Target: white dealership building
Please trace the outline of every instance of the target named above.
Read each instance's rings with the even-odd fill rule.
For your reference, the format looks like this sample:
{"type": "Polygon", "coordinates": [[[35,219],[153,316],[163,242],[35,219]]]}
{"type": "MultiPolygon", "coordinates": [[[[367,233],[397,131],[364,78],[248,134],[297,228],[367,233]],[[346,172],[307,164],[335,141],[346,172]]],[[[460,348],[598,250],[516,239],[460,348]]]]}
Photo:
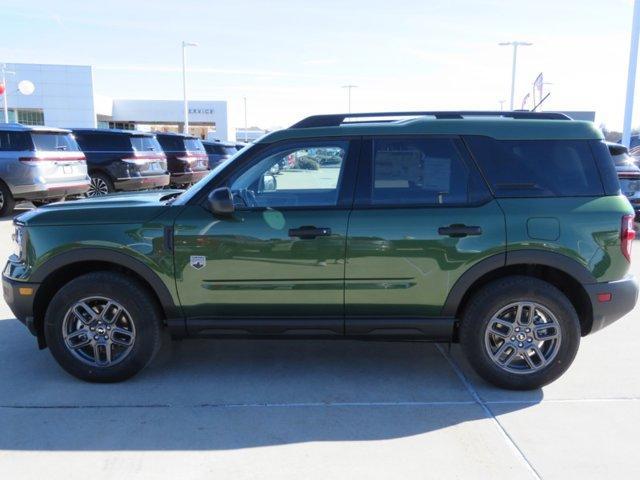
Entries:
{"type": "MultiPolygon", "coordinates": [[[[121,99],[95,95],[93,83],[93,71],[91,66],[8,63],[6,67],[6,88],[10,121],[31,125],[43,125],[67,128],[82,127],[119,128],[153,131],[182,131],[184,117],[182,100],[143,100],[121,99]],[[23,80],[29,80],[36,86],[32,95],[24,95],[18,91],[18,83],[23,80]]],[[[189,129],[191,133],[202,138],[224,140],[228,139],[227,105],[226,101],[191,100],[189,104],[189,129]]]]}

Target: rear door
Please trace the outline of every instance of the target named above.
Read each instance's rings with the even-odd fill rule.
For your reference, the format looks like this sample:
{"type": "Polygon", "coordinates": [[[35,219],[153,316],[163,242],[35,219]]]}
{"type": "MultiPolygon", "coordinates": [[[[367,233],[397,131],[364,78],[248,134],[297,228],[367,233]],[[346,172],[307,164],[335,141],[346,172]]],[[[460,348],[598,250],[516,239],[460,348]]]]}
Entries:
{"type": "Polygon", "coordinates": [[[439,316],[451,288],[464,272],[481,260],[497,254],[503,254],[505,249],[505,226],[503,213],[485,185],[460,138],[437,136],[402,136],[370,139],[363,144],[355,203],[350,217],[345,274],[345,300],[346,330],[348,334],[369,334],[394,328],[399,331],[411,330],[425,319],[439,316]]]}

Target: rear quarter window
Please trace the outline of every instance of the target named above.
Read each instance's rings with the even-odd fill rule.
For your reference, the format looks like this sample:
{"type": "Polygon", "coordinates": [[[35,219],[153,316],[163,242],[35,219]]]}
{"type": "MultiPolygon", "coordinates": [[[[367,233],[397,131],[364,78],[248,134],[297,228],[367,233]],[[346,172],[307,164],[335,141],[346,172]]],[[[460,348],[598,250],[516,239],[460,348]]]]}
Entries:
{"type": "Polygon", "coordinates": [[[88,152],[131,152],[131,147],[127,135],[112,133],[96,133],[76,132],[75,137],[83,151],[88,152]]]}
{"type": "Polygon", "coordinates": [[[497,197],[550,197],[599,196],[605,193],[599,170],[589,140],[499,140],[482,136],[466,136],[465,140],[478,164],[497,197]]]}
{"type": "Polygon", "coordinates": [[[27,132],[18,132],[0,131],[0,151],[19,151],[32,150],[33,146],[27,132]]]}
{"type": "Polygon", "coordinates": [[[162,149],[156,138],[152,136],[131,136],[130,139],[133,150],[137,152],[160,152],[162,149]]]}

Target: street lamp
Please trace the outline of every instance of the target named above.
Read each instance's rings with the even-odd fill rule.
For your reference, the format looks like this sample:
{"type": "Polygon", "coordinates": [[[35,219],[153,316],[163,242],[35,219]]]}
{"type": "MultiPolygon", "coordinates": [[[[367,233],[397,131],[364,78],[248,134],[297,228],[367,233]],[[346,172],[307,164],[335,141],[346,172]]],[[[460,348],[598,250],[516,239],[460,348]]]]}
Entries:
{"type": "Polygon", "coordinates": [[[187,93],[186,70],[186,47],[196,47],[199,45],[197,43],[182,41],[182,62],[183,90],[184,112],[184,124],[183,133],[188,134],[189,121],[188,120],[188,106],[187,93]]]}
{"type": "Polygon", "coordinates": [[[634,5],[629,59],[627,85],[622,138],[621,143],[628,148],[630,147],[633,106],[635,85],[638,50],[638,45],[640,33],[640,0],[635,0],[634,5]]]}
{"type": "Polygon", "coordinates": [[[350,84],[348,85],[342,86],[342,88],[347,89],[348,93],[348,113],[351,113],[351,91],[353,88],[357,88],[359,86],[350,84]]]}
{"type": "Polygon", "coordinates": [[[517,54],[517,50],[519,46],[531,46],[533,43],[518,41],[514,41],[510,42],[501,42],[497,45],[504,46],[513,46],[512,75],[511,89],[510,100],[510,109],[513,110],[514,108],[515,83],[516,77],[516,68],[517,54]]]}

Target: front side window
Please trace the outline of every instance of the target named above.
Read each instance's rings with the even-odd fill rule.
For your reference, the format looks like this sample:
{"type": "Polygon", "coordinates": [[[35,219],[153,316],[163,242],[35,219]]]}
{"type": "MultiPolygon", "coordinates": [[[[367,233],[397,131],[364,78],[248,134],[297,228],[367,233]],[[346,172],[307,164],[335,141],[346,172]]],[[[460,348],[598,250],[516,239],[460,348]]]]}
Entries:
{"type": "Polygon", "coordinates": [[[453,138],[428,138],[412,137],[410,138],[385,138],[373,140],[373,148],[372,171],[370,189],[370,203],[374,205],[420,205],[465,204],[478,200],[478,195],[484,188],[476,172],[472,171],[462,157],[460,140],[453,138]]]}
{"type": "Polygon", "coordinates": [[[330,141],[328,142],[298,143],[272,148],[260,155],[230,180],[229,185],[238,207],[270,207],[337,206],[340,183],[348,149],[348,141],[330,141]]]}

